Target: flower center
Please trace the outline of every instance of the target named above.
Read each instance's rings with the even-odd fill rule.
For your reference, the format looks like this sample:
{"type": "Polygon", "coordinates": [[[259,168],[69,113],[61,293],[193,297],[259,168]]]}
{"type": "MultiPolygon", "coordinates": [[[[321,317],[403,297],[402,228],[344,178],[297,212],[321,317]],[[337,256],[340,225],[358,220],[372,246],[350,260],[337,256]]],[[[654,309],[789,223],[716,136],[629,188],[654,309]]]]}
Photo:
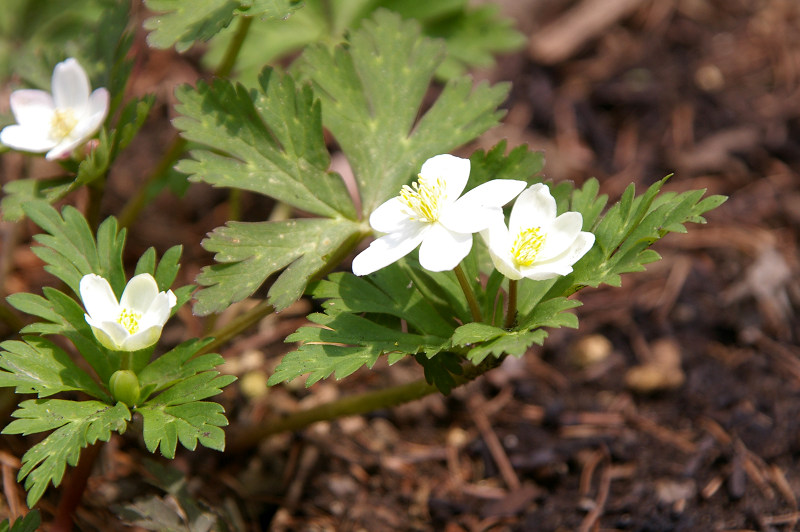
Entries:
{"type": "Polygon", "coordinates": [[[537,227],[521,231],[517,236],[512,246],[511,252],[514,262],[519,266],[529,266],[534,263],[544,243],[546,235],[541,233],[541,228],[537,227]]]}
{"type": "Polygon", "coordinates": [[[138,331],[139,325],[139,320],[141,319],[142,315],[139,313],[134,312],[128,309],[122,309],[117,321],[120,324],[126,329],[129,334],[133,335],[138,331]]]}
{"type": "Polygon", "coordinates": [[[442,204],[444,200],[444,180],[440,177],[431,182],[420,175],[418,181],[413,183],[411,186],[404,185],[400,192],[401,201],[411,209],[417,216],[420,221],[434,222],[438,220],[442,204]]]}
{"type": "Polygon", "coordinates": [[[51,120],[50,129],[51,138],[60,140],[65,138],[70,134],[77,124],[78,121],[73,110],[71,109],[56,109],[51,120]]]}

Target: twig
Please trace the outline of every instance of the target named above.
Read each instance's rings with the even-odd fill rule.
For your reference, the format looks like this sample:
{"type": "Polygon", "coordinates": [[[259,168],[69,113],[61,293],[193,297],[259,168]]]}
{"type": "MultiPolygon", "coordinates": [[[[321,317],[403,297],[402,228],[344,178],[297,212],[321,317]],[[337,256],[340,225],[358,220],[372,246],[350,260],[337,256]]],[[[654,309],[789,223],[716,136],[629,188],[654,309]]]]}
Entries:
{"type": "Polygon", "coordinates": [[[586,516],[578,529],[578,532],[590,532],[599,518],[601,517],[604,511],[610,489],[611,477],[611,468],[609,464],[605,466],[601,475],[597,498],[596,498],[594,507],[586,516]]]}
{"type": "Polygon", "coordinates": [[[479,396],[473,395],[469,401],[469,409],[474,422],[480,432],[483,439],[494,461],[497,466],[506,485],[512,491],[516,491],[520,489],[520,482],[507,455],[484,410],[484,403],[479,396]]]}

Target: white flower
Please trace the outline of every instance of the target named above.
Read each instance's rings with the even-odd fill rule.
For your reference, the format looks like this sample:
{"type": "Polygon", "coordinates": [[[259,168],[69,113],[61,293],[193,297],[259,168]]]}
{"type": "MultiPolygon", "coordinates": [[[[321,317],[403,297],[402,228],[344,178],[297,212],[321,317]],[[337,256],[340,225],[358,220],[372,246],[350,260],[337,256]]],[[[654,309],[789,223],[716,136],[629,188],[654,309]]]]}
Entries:
{"type": "Polygon", "coordinates": [[[150,346],[156,343],[160,337],[163,326],[169,317],[170,311],[176,304],[176,297],[172,291],[159,292],[155,279],[148,272],[133,277],[128,283],[124,290],[120,301],[118,302],[107,280],[96,274],[85,275],[80,282],[80,295],[87,312],[85,319],[92,329],[97,340],[106,348],[117,351],[136,351],[150,346]]]}
{"type": "Polygon", "coordinates": [[[380,205],[370,216],[370,224],[374,230],[388,234],[376,240],[353,260],[352,269],[356,275],[366,275],[397,261],[421,244],[419,255],[420,265],[430,271],[452,270],[469,252],[472,245],[472,235],[503,219],[502,206],[518,195],[525,185],[523,181],[500,179],[484,183],[459,198],[467,183],[470,171],[470,160],[444,154],[428,159],[422,166],[418,181],[411,186],[404,186],[399,195],[380,205]]]}
{"type": "Polygon", "coordinates": [[[502,223],[493,226],[482,233],[487,243],[492,260],[497,270],[510,279],[517,280],[524,277],[535,280],[544,280],[567,274],[572,271],[572,265],[591,249],[596,239],[592,233],[582,231],[582,214],[572,211],[556,216],[556,203],[547,186],[542,184],[535,184],[519,195],[510,214],[509,227],[502,223]]]}
{"type": "Polygon", "coordinates": [[[10,97],[10,107],[18,124],[5,127],[0,133],[0,142],[14,149],[38,153],[47,152],[46,159],[51,160],[67,157],[70,152],[87,141],[101,126],[107,114],[109,106],[109,92],[104,88],[99,88],[90,94],[90,84],[86,73],[74,58],[70,58],[56,65],[52,77],[52,95],[46,91],[30,89],[14,91],[10,97]]]}

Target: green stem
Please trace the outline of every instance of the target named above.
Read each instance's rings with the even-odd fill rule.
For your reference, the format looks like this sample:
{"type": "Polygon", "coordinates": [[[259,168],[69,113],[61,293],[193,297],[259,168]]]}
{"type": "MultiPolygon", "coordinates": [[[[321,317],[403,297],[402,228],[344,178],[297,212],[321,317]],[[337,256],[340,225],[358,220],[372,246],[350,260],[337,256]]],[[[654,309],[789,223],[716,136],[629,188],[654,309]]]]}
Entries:
{"type": "Polygon", "coordinates": [[[209,335],[215,339],[203,349],[200,353],[208,353],[214,351],[244,330],[255,324],[261,319],[274,311],[274,307],[266,301],[263,301],[239,316],[223,327],[209,335]]]}
{"type": "Polygon", "coordinates": [[[106,175],[99,178],[88,184],[89,199],[87,207],[86,218],[89,225],[93,232],[95,232],[100,223],[101,205],[105,187],[106,175]]]}
{"type": "Polygon", "coordinates": [[[517,305],[517,280],[509,279],[508,298],[508,302],[507,311],[504,324],[504,328],[509,329],[513,327],[516,323],[517,305]]]}
{"type": "Polygon", "coordinates": [[[134,366],[133,360],[134,358],[133,352],[127,351],[120,353],[120,370],[132,370],[134,366]]]}
{"type": "MultiPolygon", "coordinates": [[[[264,438],[282,432],[298,430],[319,421],[330,420],[346,416],[363,414],[376,410],[393,407],[419,399],[438,391],[437,387],[421,380],[388,388],[347,397],[312,408],[294,413],[280,419],[269,420],[262,425],[246,427],[235,433],[229,439],[228,451],[236,452],[255,446],[264,438]]],[[[501,364],[505,357],[503,354],[500,358],[490,357],[477,366],[470,363],[465,364],[462,375],[455,375],[456,387],[468,383],[501,364]]]]}
{"type": "MultiPolygon", "coordinates": [[[[118,218],[121,227],[129,227],[136,219],[147,202],[150,186],[161,178],[172,168],[179,157],[185,152],[187,142],[183,137],[177,136],[154,170],[146,179],[134,197],[129,200],[118,218]]],[[[214,73],[216,77],[224,78],[228,76],[234,67],[236,60],[247,35],[252,21],[252,17],[239,17],[238,27],[230,43],[220,64],[214,73]]]]}
{"type": "Polygon", "coordinates": [[[472,316],[473,322],[482,322],[482,315],[476,298],[469,282],[460,264],[454,268],[454,272],[463,291],[469,306],[472,316]]]}

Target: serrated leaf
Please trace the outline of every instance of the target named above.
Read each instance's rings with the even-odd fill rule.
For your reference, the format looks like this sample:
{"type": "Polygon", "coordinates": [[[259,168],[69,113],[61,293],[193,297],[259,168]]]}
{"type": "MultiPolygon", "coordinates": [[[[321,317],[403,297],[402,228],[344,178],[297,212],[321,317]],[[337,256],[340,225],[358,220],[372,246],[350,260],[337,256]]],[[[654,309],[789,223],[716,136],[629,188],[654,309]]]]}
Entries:
{"type": "Polygon", "coordinates": [[[381,203],[399,190],[430,156],[447,152],[473,139],[496,124],[502,114],[495,109],[504,99],[508,89],[505,85],[490,87],[483,83],[474,88],[470,80],[463,78],[448,83],[433,106],[420,118],[419,108],[436,69],[444,57],[444,45],[421,37],[419,25],[412,21],[403,21],[397,15],[381,10],[350,36],[348,47],[337,47],[333,54],[321,44],[307,48],[298,67],[313,83],[317,94],[323,102],[323,120],[345,152],[355,175],[362,201],[362,212],[369,214],[381,203]]]}
{"type": "Polygon", "coordinates": [[[28,336],[21,341],[7,341],[0,344],[0,369],[0,387],[14,386],[16,393],[35,393],[41,398],[65,391],[80,390],[100,400],[110,402],[111,399],[84,370],[80,369],[71,359],[68,354],[51,342],[43,338],[28,336]]]}
{"type": "Polygon", "coordinates": [[[144,28],[150,32],[147,37],[148,44],[153,47],[165,49],[174,45],[177,51],[182,52],[188,50],[197,40],[207,40],[229,25],[240,5],[237,0],[196,0],[188,3],[182,0],[144,0],[148,9],[160,13],[145,20],[144,28]]]}
{"type": "Polygon", "coordinates": [[[348,220],[320,218],[256,223],[229,222],[227,226],[215,229],[202,244],[206,250],[216,253],[215,259],[219,264],[204,268],[197,278],[198,283],[207,287],[196,294],[197,301],[193,312],[203,315],[222,310],[232,303],[249,296],[271,275],[284,269],[268,291],[269,302],[278,310],[286,307],[301,296],[309,279],[318,274],[342,247],[349,249],[352,240],[361,237],[361,226],[348,220]]]}
{"type": "Polygon", "coordinates": [[[311,314],[308,319],[322,327],[305,326],[301,328],[287,338],[287,342],[304,342],[296,350],[285,355],[275,372],[268,380],[269,386],[308,374],[306,385],[310,386],[316,382],[335,373],[337,380],[349,375],[365,365],[371,368],[382,353],[402,353],[411,354],[424,353],[429,357],[440,351],[447,343],[446,338],[429,335],[421,335],[401,332],[393,328],[381,325],[361,316],[344,312],[332,315],[322,314],[311,314]]]}
{"type": "Polygon", "coordinates": [[[57,177],[48,179],[22,179],[8,182],[3,187],[3,197],[0,203],[0,208],[2,212],[2,218],[7,221],[19,221],[24,215],[23,206],[34,200],[43,200],[52,203],[63,197],[73,189],[73,177],[57,177]]]}
{"type": "Polygon", "coordinates": [[[228,422],[223,413],[225,409],[216,402],[197,402],[171,405],[149,403],[136,409],[143,419],[143,436],[147,449],[154,454],[158,449],[167,458],[174,458],[178,441],[189,450],[194,450],[198,442],[208,448],[223,451],[225,445],[224,432],[220,427],[227,426],[228,422]]]}
{"type": "Polygon", "coordinates": [[[219,354],[211,353],[195,357],[200,350],[211,342],[211,338],[204,340],[190,340],[181,344],[154,360],[137,374],[143,391],[147,390],[147,394],[156,393],[178,382],[202,372],[212,370],[225,361],[219,354]]]}
{"type": "Polygon", "coordinates": [[[323,136],[319,104],[308,86],[297,89],[291,76],[266,67],[259,79],[259,89],[249,92],[241,85],[236,86],[224,80],[215,80],[212,86],[200,82],[195,88],[185,86],[178,89],[177,96],[180,102],[177,109],[182,116],[172,121],[185,138],[212,147],[215,151],[196,150],[191,152],[192,158],[180,162],[176,169],[191,175],[190,180],[203,181],[216,186],[229,186],[261,193],[309,212],[323,216],[355,218],[355,211],[349,194],[340,176],[328,170],[330,161],[323,136]],[[218,155],[221,150],[228,155],[218,155]]]}
{"type": "Polygon", "coordinates": [[[22,467],[19,472],[18,480],[25,479],[25,487],[28,492],[27,503],[29,507],[34,506],[51,482],[55,487],[60,484],[67,464],[76,466],[82,448],[94,444],[97,440],[108,441],[112,432],[124,432],[130,417],[130,412],[124,404],[118,403],[114,406],[94,401],[70,401],[54,399],[40,399],[23,401],[11,416],[18,418],[3,429],[3,434],[28,434],[57,429],[27,451],[22,458],[22,467]]]}
{"type": "Polygon", "coordinates": [[[456,385],[456,381],[453,375],[461,375],[463,372],[461,365],[462,358],[453,353],[446,352],[442,352],[430,358],[422,354],[415,355],[416,360],[423,368],[426,382],[435,385],[441,393],[448,395],[456,385]]]}
{"type": "Polygon", "coordinates": [[[9,530],[9,519],[3,520],[0,524],[0,532],[35,532],[38,530],[41,523],[41,517],[38,510],[34,510],[22,517],[17,518],[9,530]]]}
{"type": "Polygon", "coordinates": [[[491,355],[498,357],[504,354],[520,357],[524,354],[531,345],[536,344],[541,345],[547,336],[547,332],[541,329],[537,329],[529,331],[509,331],[505,334],[480,344],[472,348],[467,352],[466,357],[469,361],[476,365],[481,363],[485,358],[491,355]]]}
{"type": "Polygon", "coordinates": [[[506,154],[507,140],[503,140],[488,151],[480,150],[475,151],[470,157],[471,168],[468,182],[465,191],[470,190],[493,179],[512,179],[526,181],[531,184],[539,181],[538,176],[544,165],[544,153],[531,151],[525,145],[516,147],[506,154]]]}

